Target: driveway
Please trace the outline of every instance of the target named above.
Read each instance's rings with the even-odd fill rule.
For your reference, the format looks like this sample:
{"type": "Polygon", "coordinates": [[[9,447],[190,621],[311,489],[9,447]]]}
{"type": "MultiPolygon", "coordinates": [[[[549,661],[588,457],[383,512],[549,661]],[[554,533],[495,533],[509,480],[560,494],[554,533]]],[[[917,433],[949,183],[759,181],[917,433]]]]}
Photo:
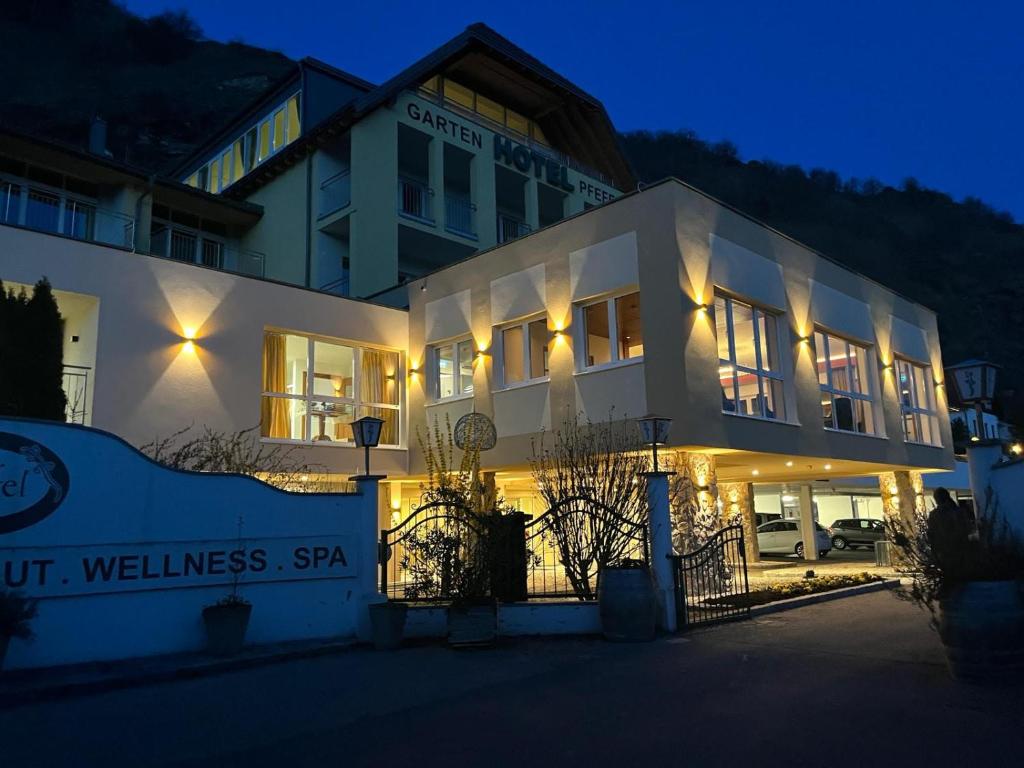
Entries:
{"type": "Polygon", "coordinates": [[[4,768],[59,766],[382,766],[683,765],[712,766],[754,761],[759,765],[912,765],[1001,764],[1024,749],[1024,695],[1020,690],[976,688],[952,682],[945,671],[941,648],[920,611],[886,593],[874,593],[638,645],[613,645],[594,639],[516,641],[488,651],[457,651],[426,645],[389,654],[360,650],[204,678],[0,710],[0,742],[4,768]]]}

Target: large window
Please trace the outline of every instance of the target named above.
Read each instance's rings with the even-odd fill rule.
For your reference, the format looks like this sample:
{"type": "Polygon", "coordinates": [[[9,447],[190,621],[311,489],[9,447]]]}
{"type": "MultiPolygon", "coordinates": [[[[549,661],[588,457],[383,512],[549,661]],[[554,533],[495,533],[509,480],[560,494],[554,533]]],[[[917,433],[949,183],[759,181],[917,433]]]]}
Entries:
{"type": "Polygon", "coordinates": [[[474,352],[472,339],[458,340],[431,347],[432,371],[432,394],[435,399],[443,399],[472,394],[473,390],[473,362],[474,352]]]}
{"type": "Polygon", "coordinates": [[[435,75],[420,86],[421,95],[431,100],[438,101],[447,106],[456,106],[475,113],[516,133],[548,146],[549,142],[538,124],[513,110],[476,92],[469,88],[447,78],[435,75]]]}
{"type": "Polygon", "coordinates": [[[769,419],[785,420],[784,387],[779,350],[779,334],[776,315],[731,297],[715,295],[715,316],[719,361],[719,372],[722,395],[723,412],[769,419]]]}
{"type": "Polygon", "coordinates": [[[300,115],[300,94],[295,94],[226,147],[221,150],[215,158],[185,179],[184,183],[213,193],[222,191],[251,171],[256,166],[298,138],[301,132],[300,115]]]}
{"type": "Polygon", "coordinates": [[[868,348],[821,331],[815,331],[814,338],[817,370],[821,392],[822,415],[825,428],[867,434],[877,434],[872,400],[874,375],[871,369],[868,348]]]}
{"type": "Polygon", "coordinates": [[[266,438],[333,444],[352,444],[351,422],[363,416],[373,416],[383,419],[380,445],[398,445],[400,402],[399,377],[399,354],[395,352],[357,347],[312,337],[268,331],[264,333],[263,356],[263,392],[261,410],[261,435],[266,438]]]}
{"type": "Polygon", "coordinates": [[[543,379],[548,376],[548,355],[549,337],[546,318],[539,318],[500,328],[501,384],[506,387],[521,383],[543,379]]]}
{"type": "Polygon", "coordinates": [[[930,367],[914,363],[904,359],[896,359],[895,366],[899,389],[905,439],[910,442],[914,442],[937,445],[941,443],[930,367]]]}
{"type": "Polygon", "coordinates": [[[643,357],[643,332],[640,313],[640,292],[633,292],[628,294],[599,301],[582,306],[580,312],[582,330],[583,368],[590,368],[643,357]]]}

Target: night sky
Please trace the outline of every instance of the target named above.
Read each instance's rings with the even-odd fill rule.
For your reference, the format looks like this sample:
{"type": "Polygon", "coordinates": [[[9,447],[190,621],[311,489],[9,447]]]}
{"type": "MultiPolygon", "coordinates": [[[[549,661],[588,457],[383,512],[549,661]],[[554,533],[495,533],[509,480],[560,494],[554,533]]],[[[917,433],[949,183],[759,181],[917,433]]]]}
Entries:
{"type": "Polygon", "coordinates": [[[833,169],[845,177],[873,177],[894,185],[911,176],[958,199],[972,194],[1024,221],[1024,153],[1020,152],[1024,116],[1024,5],[1002,0],[951,2],[944,0],[777,1],[583,2],[560,0],[485,3],[310,0],[126,0],[129,9],[147,16],[169,7],[186,7],[212,40],[238,40],[284,52],[292,58],[311,55],[374,82],[381,82],[476,21],[483,21],[604,102],[618,129],[689,129],[707,141],[731,140],[743,157],[833,169]]]}

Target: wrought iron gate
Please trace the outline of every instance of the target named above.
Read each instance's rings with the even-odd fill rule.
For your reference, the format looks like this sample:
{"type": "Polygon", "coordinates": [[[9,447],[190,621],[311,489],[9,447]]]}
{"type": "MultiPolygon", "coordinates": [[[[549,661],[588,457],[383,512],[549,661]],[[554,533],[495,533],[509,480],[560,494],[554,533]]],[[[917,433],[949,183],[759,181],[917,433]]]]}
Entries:
{"type": "Polygon", "coordinates": [[[678,622],[680,629],[731,620],[749,618],[750,608],[746,600],[749,588],[742,526],[736,525],[724,528],[714,535],[702,546],[694,552],[672,557],[678,622]]]}

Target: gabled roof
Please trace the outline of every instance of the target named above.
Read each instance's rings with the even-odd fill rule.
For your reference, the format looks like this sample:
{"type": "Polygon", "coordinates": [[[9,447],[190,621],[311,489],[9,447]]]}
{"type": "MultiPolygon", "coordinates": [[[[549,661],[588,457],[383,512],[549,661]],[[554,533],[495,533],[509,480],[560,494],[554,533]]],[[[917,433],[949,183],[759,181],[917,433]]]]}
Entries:
{"type": "Polygon", "coordinates": [[[537,119],[550,141],[571,148],[573,157],[605,174],[621,190],[635,188],[636,178],[620,146],[617,134],[605,109],[599,101],[484,24],[477,23],[385,82],[347,105],[231,186],[224,194],[244,198],[316,149],[377,109],[390,103],[404,91],[412,89],[437,74],[457,74],[457,79],[468,87],[501,94],[501,100],[537,119]]]}

